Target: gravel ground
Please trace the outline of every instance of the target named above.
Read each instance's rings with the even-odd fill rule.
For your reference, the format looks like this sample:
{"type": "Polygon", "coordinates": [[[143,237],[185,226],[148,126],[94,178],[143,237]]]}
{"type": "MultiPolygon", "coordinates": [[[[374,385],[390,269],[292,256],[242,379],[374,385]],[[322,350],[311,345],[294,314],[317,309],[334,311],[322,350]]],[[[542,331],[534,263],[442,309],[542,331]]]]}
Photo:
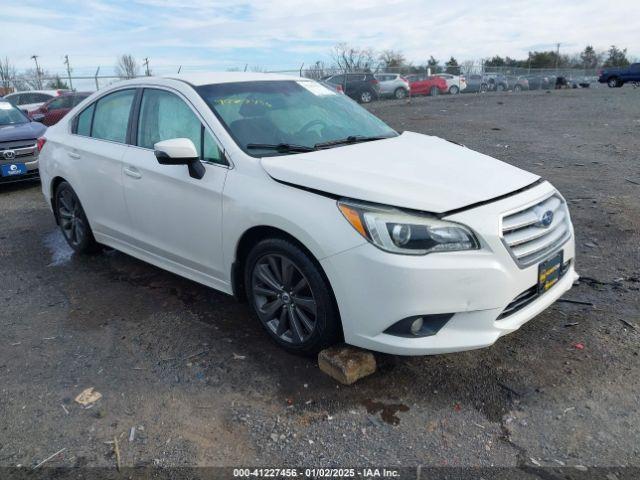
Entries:
{"type": "Polygon", "coordinates": [[[380,102],[368,107],[396,128],[441,136],[542,175],[554,183],[569,201],[577,234],[577,268],[583,279],[566,297],[594,304],[557,303],[519,330],[486,349],[456,354],[410,358],[379,356],[380,371],[349,388],[338,385],[319,371],[315,362],[288,355],[271,343],[245,307],[231,298],[113,251],[87,257],[75,257],[64,243],[36,184],[0,186],[0,301],[0,466],[33,466],[59,450],[66,449],[46,465],[115,467],[114,436],[118,441],[122,465],[197,466],[211,465],[328,466],[402,465],[518,467],[524,473],[532,466],[640,466],[640,361],[638,355],[640,335],[640,167],[640,90],[621,88],[456,96],[380,102]],[[91,408],[83,408],[72,400],[87,387],[93,387],[103,395],[91,408]]]}

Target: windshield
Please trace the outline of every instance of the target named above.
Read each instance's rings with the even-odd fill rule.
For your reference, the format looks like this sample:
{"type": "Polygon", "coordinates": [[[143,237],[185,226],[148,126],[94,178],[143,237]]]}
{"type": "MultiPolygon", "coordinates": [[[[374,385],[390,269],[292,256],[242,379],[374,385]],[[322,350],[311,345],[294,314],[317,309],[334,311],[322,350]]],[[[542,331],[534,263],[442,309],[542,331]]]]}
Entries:
{"type": "Polygon", "coordinates": [[[253,156],[264,156],[281,155],[315,149],[320,144],[336,147],[359,139],[397,136],[396,132],[379,119],[347,97],[310,80],[287,80],[283,81],[258,81],[216,84],[197,87],[197,91],[222,122],[227,130],[243,150],[253,156]],[[296,148],[269,148],[267,147],[290,145],[296,148]]]}
{"type": "Polygon", "coordinates": [[[0,125],[7,125],[27,123],[29,120],[23,113],[8,102],[0,102],[0,125]]]}

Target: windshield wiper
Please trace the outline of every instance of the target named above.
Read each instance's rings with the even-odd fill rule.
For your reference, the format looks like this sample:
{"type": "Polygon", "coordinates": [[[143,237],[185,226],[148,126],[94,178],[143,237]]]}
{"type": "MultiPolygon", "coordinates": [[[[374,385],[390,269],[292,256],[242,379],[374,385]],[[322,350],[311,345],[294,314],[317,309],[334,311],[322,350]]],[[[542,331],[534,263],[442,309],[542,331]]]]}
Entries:
{"type": "Polygon", "coordinates": [[[274,150],[280,153],[296,153],[311,152],[317,149],[314,147],[310,147],[302,145],[291,144],[287,143],[271,144],[261,144],[251,143],[246,145],[246,149],[255,149],[274,150]]]}
{"type": "Polygon", "coordinates": [[[373,141],[392,138],[388,136],[349,136],[342,139],[318,143],[313,146],[317,149],[328,148],[336,146],[352,144],[373,141]]]}

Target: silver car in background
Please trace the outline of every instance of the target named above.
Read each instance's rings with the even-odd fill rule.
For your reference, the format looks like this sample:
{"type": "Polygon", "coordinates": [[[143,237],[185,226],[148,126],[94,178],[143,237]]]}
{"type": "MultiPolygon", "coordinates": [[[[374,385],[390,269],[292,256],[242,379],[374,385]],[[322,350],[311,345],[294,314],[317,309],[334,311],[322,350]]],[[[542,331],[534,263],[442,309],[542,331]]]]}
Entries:
{"type": "Polygon", "coordinates": [[[410,86],[409,81],[400,74],[394,73],[381,73],[374,75],[379,84],[380,89],[379,96],[391,96],[397,99],[402,99],[408,96],[410,91],[410,86]]]}

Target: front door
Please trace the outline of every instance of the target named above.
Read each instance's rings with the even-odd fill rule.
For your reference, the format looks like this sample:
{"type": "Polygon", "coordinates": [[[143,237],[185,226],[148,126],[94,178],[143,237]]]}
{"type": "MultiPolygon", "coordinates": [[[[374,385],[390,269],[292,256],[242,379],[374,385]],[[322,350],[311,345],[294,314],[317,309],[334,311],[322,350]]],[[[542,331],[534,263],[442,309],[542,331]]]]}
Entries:
{"type": "Polygon", "coordinates": [[[150,88],[143,91],[140,107],[138,124],[134,135],[135,146],[130,146],[124,157],[122,174],[125,199],[131,222],[130,231],[134,245],[164,263],[164,267],[195,279],[203,280],[202,275],[216,279],[228,277],[222,273],[222,193],[228,169],[221,148],[187,101],[176,93],[161,89],[150,88]],[[155,143],[174,138],[187,138],[192,140],[206,169],[203,179],[191,178],[185,165],[160,165],[155,157],[153,148],[155,143]]]}

